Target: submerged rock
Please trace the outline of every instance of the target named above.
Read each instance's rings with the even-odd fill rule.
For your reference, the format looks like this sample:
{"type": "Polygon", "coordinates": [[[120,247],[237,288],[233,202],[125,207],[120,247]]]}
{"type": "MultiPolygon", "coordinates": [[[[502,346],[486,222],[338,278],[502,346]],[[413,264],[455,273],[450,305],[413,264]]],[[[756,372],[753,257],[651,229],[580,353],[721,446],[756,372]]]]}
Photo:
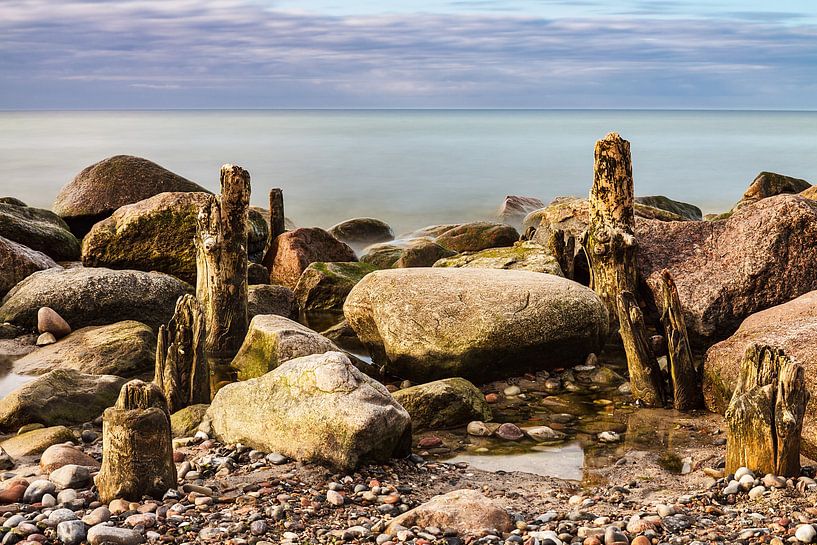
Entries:
{"type": "Polygon", "coordinates": [[[814,341],[817,337],[817,291],[812,291],[786,303],[753,314],[744,320],[734,334],[725,340],[714,345],[707,350],[704,363],[703,384],[704,396],[707,408],[722,415],[728,406],[739,377],[741,363],[747,347],[753,343],[757,343],[783,349],[785,353],[803,366],[805,371],[805,383],[811,395],[806,411],[802,435],[802,451],[809,457],[817,456],[817,345],[814,341]]]}
{"type": "Polygon", "coordinates": [[[252,285],[248,287],[248,317],[251,321],[256,315],[273,314],[286,317],[295,320],[298,316],[298,306],[293,291],[285,286],[275,285],[252,285]]]}
{"type": "Polygon", "coordinates": [[[156,329],[172,317],[178,297],[193,291],[191,286],[169,275],[151,272],[76,267],[69,269],[49,269],[32,274],[7,294],[0,309],[0,322],[7,321],[25,328],[35,328],[38,309],[47,305],[57,312],[74,328],[115,323],[124,320],[138,320],[156,329]]]}
{"type": "Polygon", "coordinates": [[[21,281],[33,273],[45,269],[59,267],[57,263],[45,254],[31,249],[23,245],[0,236],[0,298],[21,281]]]}
{"type": "Polygon", "coordinates": [[[430,527],[455,529],[462,535],[480,535],[483,530],[491,532],[498,531],[502,533],[510,532],[513,527],[513,519],[506,511],[491,499],[475,490],[462,489],[450,492],[433,498],[427,502],[393,519],[387,528],[387,533],[396,534],[398,529],[418,526],[423,528],[430,527]]]}
{"type": "Polygon", "coordinates": [[[333,226],[327,231],[335,238],[353,247],[361,247],[376,243],[389,241],[394,239],[394,233],[389,225],[382,221],[374,218],[355,218],[344,221],[333,226]]]}
{"type": "Polygon", "coordinates": [[[525,217],[532,212],[545,207],[545,203],[539,199],[534,197],[515,196],[507,195],[504,200],[498,211],[497,217],[500,222],[508,224],[516,228],[520,227],[525,217]]]}
{"type": "Polygon", "coordinates": [[[124,377],[130,377],[152,371],[155,363],[156,336],[151,328],[139,322],[130,320],[103,326],[91,326],[79,329],[54,344],[39,349],[23,357],[15,362],[15,371],[19,373],[39,375],[58,369],[71,369],[94,375],[114,375],[124,377]]]}
{"type": "Polygon", "coordinates": [[[140,201],[164,192],[208,192],[205,188],[170,171],[146,159],[125,155],[117,155],[103,160],[85,168],[70,182],[61,189],[53,206],[53,211],[65,220],[77,236],[83,236],[95,223],[111,214],[120,207],[140,201]]]}
{"type": "Polygon", "coordinates": [[[376,270],[374,266],[359,262],[348,262],[334,263],[314,262],[307,267],[302,274],[294,290],[294,294],[300,308],[305,311],[322,310],[341,310],[346,297],[353,287],[366,275],[376,270]]]}
{"type": "Polygon", "coordinates": [[[230,365],[237,370],[239,380],[245,380],[262,376],[287,361],[299,357],[339,350],[335,344],[318,333],[290,319],[275,315],[259,315],[254,317],[250,323],[248,332],[238,353],[230,365]]]}
{"type": "Polygon", "coordinates": [[[283,234],[276,238],[273,249],[269,252],[263,264],[271,270],[271,282],[294,289],[303,271],[313,262],[345,262],[358,261],[355,253],[348,245],[339,241],[322,228],[301,228],[283,234]]]}
{"type": "Polygon", "coordinates": [[[369,347],[376,362],[385,365],[387,371],[410,380],[423,381],[452,377],[462,377],[477,382],[516,375],[530,370],[566,366],[583,361],[589,353],[598,351],[606,339],[608,326],[607,312],[597,295],[584,286],[560,277],[525,271],[433,268],[429,269],[395,269],[370,273],[352,290],[344,306],[345,317],[363,343],[369,347]]]}
{"type": "Polygon", "coordinates": [[[70,232],[65,222],[58,216],[47,210],[9,204],[0,204],[0,236],[48,256],[56,261],[67,261],[79,259],[80,251],[80,244],[76,237],[70,232]]]}
{"type": "Polygon", "coordinates": [[[126,379],[109,375],[96,375],[84,374],[72,369],[58,369],[47,373],[17,388],[0,400],[0,427],[4,430],[15,430],[24,425],[32,423],[40,423],[47,426],[64,425],[75,425],[91,421],[101,415],[104,409],[112,405],[126,379]]]}
{"type": "Polygon", "coordinates": [[[507,224],[486,222],[474,222],[457,226],[443,232],[436,237],[435,242],[443,247],[456,252],[475,252],[489,248],[512,246],[519,238],[519,234],[516,229],[507,224]]]}
{"type": "Polygon", "coordinates": [[[688,330],[693,341],[701,342],[722,339],[734,332],[742,320],[755,312],[788,301],[817,287],[817,202],[791,195],[779,195],[741,208],[727,220],[715,222],[673,222],[641,221],[637,223],[636,236],[639,245],[638,258],[639,275],[645,280],[656,302],[661,300],[660,274],[663,269],[668,269],[676,283],[688,330]]]}
{"type": "Polygon", "coordinates": [[[414,430],[447,428],[463,425],[473,420],[490,420],[492,416],[491,410],[480,390],[467,380],[460,378],[449,378],[407,388],[394,392],[393,397],[409,412],[414,430]]]}
{"type": "Polygon", "coordinates": [[[372,265],[379,269],[396,268],[429,267],[442,258],[454,256],[456,252],[443,247],[427,238],[418,238],[420,239],[403,240],[398,243],[389,243],[373,245],[367,248],[360,261],[372,265]]]}
{"type": "Polygon", "coordinates": [[[227,385],[217,392],[207,413],[207,418],[216,438],[228,443],[241,443],[266,452],[276,452],[300,461],[313,461],[327,464],[335,468],[348,470],[365,461],[382,462],[394,456],[404,456],[409,453],[411,429],[410,417],[381,384],[358,371],[344,354],[338,351],[292,359],[259,378],[227,385]]]}
{"type": "MultiPolygon", "coordinates": [[[[197,218],[201,206],[211,198],[210,194],[202,192],[166,192],[116,209],[111,216],[95,224],[82,240],[82,261],[86,266],[163,272],[177,277],[187,282],[194,283],[196,276],[196,255],[195,242],[197,218]]],[[[260,260],[268,237],[267,225],[260,213],[251,211],[248,220],[248,254],[260,260]]]]}
{"type": "Polygon", "coordinates": [[[442,259],[434,263],[434,267],[474,268],[524,270],[533,272],[546,273],[559,276],[563,276],[562,270],[555,258],[541,245],[526,241],[514,243],[513,247],[499,248],[493,248],[474,253],[465,253],[442,259]]]}

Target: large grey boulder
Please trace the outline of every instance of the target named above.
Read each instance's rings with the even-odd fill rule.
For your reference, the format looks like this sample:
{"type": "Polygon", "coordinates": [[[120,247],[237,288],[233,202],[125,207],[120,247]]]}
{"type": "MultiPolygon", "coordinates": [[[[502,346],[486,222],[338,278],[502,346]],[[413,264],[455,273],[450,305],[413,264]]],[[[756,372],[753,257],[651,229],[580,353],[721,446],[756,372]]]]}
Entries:
{"type": "Polygon", "coordinates": [[[301,310],[306,311],[341,311],[346,297],[351,290],[365,275],[377,270],[375,266],[360,262],[351,262],[331,263],[316,262],[310,264],[304,271],[294,289],[294,294],[301,310]]]}
{"type": "Polygon", "coordinates": [[[0,297],[4,295],[18,283],[36,271],[60,266],[47,255],[0,236],[0,297]]]}
{"type": "Polygon", "coordinates": [[[34,273],[21,282],[6,295],[0,308],[0,322],[6,321],[25,328],[36,328],[38,309],[44,306],[50,306],[75,329],[91,325],[103,325],[125,320],[135,320],[145,323],[155,330],[172,317],[178,297],[193,290],[191,286],[172,276],[160,273],[139,271],[76,267],[69,269],[49,269],[34,273]]]}
{"type": "Polygon", "coordinates": [[[65,220],[77,236],[83,236],[93,224],[106,217],[122,206],[140,201],[164,192],[208,192],[205,188],[170,171],[147,159],[125,155],[117,155],[98,162],[85,168],[70,182],[61,189],[53,206],[53,211],[65,220]]]}
{"type": "Polygon", "coordinates": [[[80,254],[80,244],[76,237],[70,232],[67,225],[61,218],[50,211],[46,210],[6,203],[0,203],[0,236],[47,255],[56,261],[68,261],[78,259],[80,254]]]}
{"type": "Polygon", "coordinates": [[[216,438],[227,443],[241,443],[266,452],[277,452],[297,460],[320,462],[341,470],[349,470],[366,461],[381,462],[393,457],[409,455],[410,450],[411,424],[409,415],[392,397],[384,386],[358,371],[343,353],[329,352],[290,360],[274,370],[258,378],[226,385],[217,392],[207,413],[204,425],[209,427],[216,438]]]}
{"type": "Polygon", "coordinates": [[[84,374],[72,369],[51,371],[19,387],[0,400],[0,429],[11,431],[29,423],[40,423],[47,426],[66,425],[76,425],[93,420],[116,401],[121,387],[128,379],[109,375],[94,375],[84,374]]]}
{"type": "Polygon", "coordinates": [[[355,218],[344,221],[333,226],[328,231],[332,236],[354,248],[357,249],[376,243],[381,243],[395,239],[394,233],[389,225],[381,220],[373,218],[355,218]]]}
{"type": "Polygon", "coordinates": [[[817,291],[812,291],[791,301],[758,312],[745,319],[735,333],[726,339],[712,346],[707,350],[704,363],[703,388],[707,410],[723,414],[728,406],[739,377],[741,362],[748,346],[755,343],[782,349],[805,368],[805,384],[812,396],[807,406],[802,435],[802,452],[813,459],[817,454],[817,342],[817,291]]]}
{"type": "Polygon", "coordinates": [[[637,221],[638,265],[640,277],[644,279],[656,303],[661,301],[660,271],[668,269],[676,283],[688,330],[693,341],[702,344],[722,339],[734,332],[743,319],[760,310],[784,303],[817,288],[817,202],[794,195],[779,195],[739,208],[728,220],[709,222],[666,222],[643,220],[637,221]]]}
{"type": "Polygon", "coordinates": [[[42,374],[58,369],[73,369],[87,374],[98,375],[114,375],[122,377],[131,377],[152,372],[155,364],[156,335],[150,327],[137,321],[130,320],[102,326],[90,326],[77,330],[55,343],[40,348],[16,361],[14,365],[15,372],[22,374],[42,374]]]}
{"type": "Polygon", "coordinates": [[[333,342],[316,332],[286,317],[275,315],[256,315],[250,323],[249,329],[242,346],[230,366],[237,370],[239,380],[245,380],[262,376],[286,361],[303,356],[340,350],[333,342]]]}
{"type": "Polygon", "coordinates": [[[376,362],[385,366],[387,372],[419,382],[451,377],[462,377],[477,382],[516,375],[529,370],[566,366],[583,361],[588,354],[600,350],[607,336],[608,320],[606,309],[594,292],[578,283],[552,275],[525,271],[485,269],[414,268],[377,271],[366,276],[350,293],[344,306],[345,317],[360,339],[370,350],[376,362]]]}
{"type": "MultiPolygon", "coordinates": [[[[198,211],[211,197],[207,192],[166,192],[119,208],[110,216],[95,224],[82,240],[82,261],[87,266],[165,272],[190,283],[194,283],[196,278],[196,254],[195,241],[198,211]]],[[[248,237],[247,246],[249,254],[259,259],[268,238],[267,224],[258,212],[250,211],[248,222],[248,237]]]]}
{"type": "Polygon", "coordinates": [[[492,412],[482,392],[467,380],[455,377],[422,384],[399,390],[392,395],[410,414],[414,430],[449,428],[467,424],[472,421],[488,421],[492,419],[492,412]]]}
{"type": "Polygon", "coordinates": [[[472,222],[453,227],[443,232],[436,237],[435,242],[443,247],[456,252],[475,252],[489,248],[512,246],[519,238],[519,234],[515,228],[507,224],[487,222],[472,222]]]}

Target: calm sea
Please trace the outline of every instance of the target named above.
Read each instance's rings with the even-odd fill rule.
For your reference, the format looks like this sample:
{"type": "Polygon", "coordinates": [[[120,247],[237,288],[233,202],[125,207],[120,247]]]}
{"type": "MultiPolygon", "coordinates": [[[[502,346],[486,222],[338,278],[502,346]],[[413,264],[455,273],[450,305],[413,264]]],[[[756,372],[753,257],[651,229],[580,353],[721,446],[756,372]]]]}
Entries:
{"type": "Polygon", "coordinates": [[[328,226],[352,216],[374,216],[388,221],[400,232],[430,224],[490,218],[506,194],[536,196],[546,200],[559,195],[587,195],[592,179],[594,141],[613,129],[632,142],[636,194],[660,194],[699,205],[706,213],[729,209],[759,171],[769,170],[817,182],[817,112],[612,111],[330,111],[312,111],[9,112],[0,112],[0,194],[17,196],[31,205],[50,208],[58,189],[84,167],[113,154],[131,154],[146,157],[215,191],[220,164],[230,162],[245,166],[253,177],[253,204],[265,205],[269,187],[283,187],[287,213],[299,226],[328,226]]]}

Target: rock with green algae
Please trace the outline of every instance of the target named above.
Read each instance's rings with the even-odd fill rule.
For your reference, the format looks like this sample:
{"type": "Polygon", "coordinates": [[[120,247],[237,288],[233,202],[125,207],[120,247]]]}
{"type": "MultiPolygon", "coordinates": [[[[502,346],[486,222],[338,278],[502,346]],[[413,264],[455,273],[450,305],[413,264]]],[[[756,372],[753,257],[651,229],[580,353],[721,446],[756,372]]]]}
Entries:
{"type": "Polygon", "coordinates": [[[6,203],[0,203],[0,236],[23,245],[31,249],[42,253],[57,261],[69,261],[78,259],[80,255],[80,243],[70,231],[67,224],[57,215],[47,210],[6,203]]]}
{"type": "Polygon", "coordinates": [[[208,192],[205,188],[170,171],[153,162],[143,158],[126,155],[117,155],[102,160],[85,168],[70,182],[61,189],[52,208],[55,213],[61,217],[71,226],[71,230],[79,236],[83,236],[95,223],[108,216],[120,207],[146,199],[163,192],[208,192]]]}
{"type": "Polygon", "coordinates": [[[473,222],[460,225],[443,232],[436,237],[435,242],[443,247],[456,252],[474,252],[495,247],[512,246],[519,238],[519,234],[515,228],[507,224],[488,222],[473,222]]]}
{"type": "Polygon", "coordinates": [[[344,316],[359,338],[370,350],[376,363],[384,366],[387,372],[418,382],[454,377],[461,377],[477,382],[513,376],[532,370],[566,366],[584,361],[588,354],[599,350],[606,339],[608,327],[607,311],[593,290],[559,276],[526,271],[466,268],[418,268],[381,270],[367,275],[350,293],[344,306],[344,316]]]}
{"type": "Polygon", "coordinates": [[[248,332],[242,345],[231,364],[238,374],[239,380],[246,380],[262,376],[289,360],[304,356],[340,350],[333,342],[314,331],[290,319],[276,315],[256,315],[250,323],[248,332]]]}
{"type": "Polygon", "coordinates": [[[678,215],[687,220],[699,221],[703,219],[702,212],[700,208],[694,205],[671,199],[665,196],[657,195],[659,196],[644,196],[635,198],[635,203],[662,210],[678,215]]]}
{"type": "Polygon", "coordinates": [[[324,310],[341,310],[346,297],[353,287],[366,275],[376,270],[375,266],[360,262],[314,262],[307,267],[302,274],[294,290],[294,294],[299,306],[303,311],[324,310]]]}
{"type": "Polygon", "coordinates": [[[74,436],[70,429],[61,425],[33,430],[10,438],[0,443],[0,447],[10,456],[15,459],[37,455],[43,453],[49,446],[74,440],[74,436]]]}
{"type": "Polygon", "coordinates": [[[0,309],[0,322],[9,322],[27,329],[36,327],[38,309],[44,306],[50,306],[75,329],[91,325],[104,325],[126,320],[137,320],[155,329],[169,321],[173,314],[177,298],[194,290],[190,285],[172,276],[161,273],[101,268],[76,267],[68,269],[48,269],[34,273],[21,282],[7,294],[0,309]]]}
{"type": "Polygon", "coordinates": [[[109,375],[90,375],[71,369],[58,369],[45,374],[15,389],[0,400],[0,429],[11,431],[30,423],[40,423],[47,426],[64,425],[75,425],[90,421],[101,415],[104,410],[115,402],[120,389],[127,379],[109,375]]]}
{"type": "Polygon", "coordinates": [[[526,270],[533,272],[546,273],[559,276],[563,276],[562,270],[556,260],[544,246],[528,241],[516,242],[512,247],[492,248],[473,253],[468,252],[451,257],[442,259],[434,263],[434,267],[475,268],[526,270]]]}
{"type": "MultiPolygon", "coordinates": [[[[82,240],[82,261],[87,266],[165,272],[190,283],[194,283],[196,278],[196,250],[194,241],[199,210],[211,197],[207,192],[166,192],[119,208],[109,217],[95,224],[82,240]]],[[[248,238],[247,245],[249,255],[259,261],[268,237],[267,223],[257,211],[250,211],[247,223],[248,238]]]]}
{"type": "Polygon", "coordinates": [[[299,461],[318,462],[339,470],[350,470],[365,462],[383,462],[393,457],[404,457],[410,453],[411,433],[411,420],[405,409],[396,402],[383,385],[359,372],[345,354],[337,351],[293,359],[259,378],[226,385],[217,392],[208,410],[204,425],[209,426],[215,437],[226,443],[241,443],[266,452],[276,452],[299,461]]]}
{"type": "Polygon", "coordinates": [[[447,249],[428,238],[419,238],[390,243],[383,243],[369,246],[359,261],[374,265],[377,269],[394,268],[429,267],[433,265],[438,260],[456,255],[454,251],[447,249]]]}
{"type": "Polygon", "coordinates": [[[103,326],[89,326],[75,331],[55,343],[39,348],[15,362],[15,373],[39,375],[58,369],[71,369],[91,375],[114,375],[122,377],[131,377],[152,371],[155,363],[156,337],[151,328],[137,321],[129,320],[103,326]]]}
{"type": "Polygon", "coordinates": [[[802,197],[814,200],[817,200],[817,186],[812,186],[807,189],[801,192],[800,194],[802,197]]]}
{"type": "Polygon", "coordinates": [[[189,437],[194,435],[205,416],[206,412],[210,404],[196,404],[184,408],[172,414],[170,420],[172,437],[189,437]]]}
{"type": "Polygon", "coordinates": [[[488,421],[492,419],[491,409],[480,390],[470,382],[459,377],[455,377],[431,382],[403,389],[393,393],[393,397],[406,409],[411,417],[414,430],[448,428],[464,425],[473,420],[488,421]]]}

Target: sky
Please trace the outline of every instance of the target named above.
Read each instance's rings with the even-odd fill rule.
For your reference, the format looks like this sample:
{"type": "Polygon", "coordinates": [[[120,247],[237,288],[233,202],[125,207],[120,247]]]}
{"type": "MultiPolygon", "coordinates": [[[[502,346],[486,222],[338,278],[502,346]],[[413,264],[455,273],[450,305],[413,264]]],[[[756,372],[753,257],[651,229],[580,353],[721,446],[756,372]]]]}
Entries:
{"type": "Polygon", "coordinates": [[[577,0],[0,0],[0,109],[319,108],[516,108],[817,109],[817,0],[625,0],[619,1],[577,0]]]}

